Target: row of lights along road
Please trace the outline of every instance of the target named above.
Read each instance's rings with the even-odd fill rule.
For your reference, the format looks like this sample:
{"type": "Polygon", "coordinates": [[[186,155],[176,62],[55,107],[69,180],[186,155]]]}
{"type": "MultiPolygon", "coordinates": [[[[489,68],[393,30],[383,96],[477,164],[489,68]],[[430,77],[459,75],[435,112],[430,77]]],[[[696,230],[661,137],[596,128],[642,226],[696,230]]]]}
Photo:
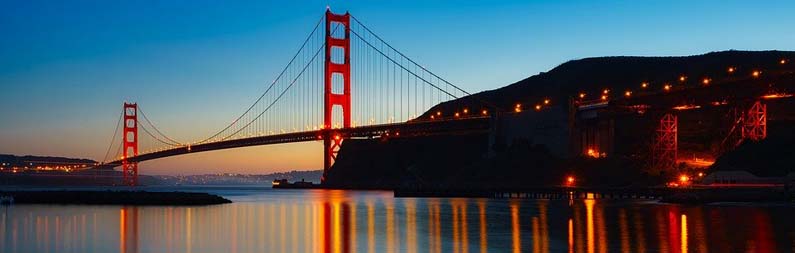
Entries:
{"type": "MultiPolygon", "coordinates": [[[[610,89],[604,89],[599,99],[606,102],[609,98],[610,89]]],[[[761,70],[754,70],[750,73],[752,77],[757,78],[761,76],[762,72],[761,70]]],[[[704,77],[701,81],[702,84],[706,86],[712,83],[712,79],[708,77],[704,77]]],[[[664,83],[663,90],[667,92],[673,89],[672,85],[668,83],[664,83]]],[[[737,68],[732,66],[727,68],[727,73],[732,74],[736,72],[737,68]]],[[[650,87],[650,84],[647,82],[641,82],[641,89],[646,89],[650,87]]],[[[623,95],[628,98],[632,96],[633,92],[632,90],[626,90],[623,95]]],[[[684,83],[688,77],[683,75],[678,78],[679,82],[684,83]]],[[[582,91],[578,96],[581,100],[585,98],[587,94],[582,91]]],[[[788,59],[782,59],[778,62],[783,65],[788,63],[788,59]]]]}
{"type": "MultiPolygon", "coordinates": [[[[542,103],[537,104],[533,107],[537,111],[539,111],[551,103],[551,99],[544,99],[542,103]]],[[[610,89],[604,89],[599,99],[606,102],[609,98],[610,89]]],[[[469,115],[469,110],[465,108],[460,112],[456,112],[452,115],[456,118],[469,115]]],[[[516,103],[513,110],[515,113],[519,113],[523,111],[522,104],[520,103],[516,103]]],[[[704,86],[712,84],[712,79],[708,77],[704,77],[701,82],[704,86]]],[[[752,77],[757,78],[763,73],[759,70],[754,70],[750,73],[752,77]]],[[[442,118],[442,111],[437,111],[436,113],[431,115],[430,119],[442,118]]],[[[663,90],[667,92],[672,90],[673,86],[668,83],[664,83],[663,90]]],[[[732,74],[736,72],[738,68],[731,66],[727,68],[727,74],[732,74]]],[[[633,94],[633,90],[626,90],[624,93],[624,97],[630,98],[633,94]]],[[[685,75],[683,75],[678,78],[679,82],[684,83],[689,78],[685,75]]],[[[644,90],[649,88],[650,84],[647,82],[642,82],[640,86],[644,90]]],[[[581,91],[578,96],[580,100],[583,100],[587,94],[581,91]]],[[[481,113],[482,116],[488,116],[488,110],[482,108],[481,113]]],[[[778,62],[783,65],[788,63],[788,59],[782,59],[778,62]]]]}

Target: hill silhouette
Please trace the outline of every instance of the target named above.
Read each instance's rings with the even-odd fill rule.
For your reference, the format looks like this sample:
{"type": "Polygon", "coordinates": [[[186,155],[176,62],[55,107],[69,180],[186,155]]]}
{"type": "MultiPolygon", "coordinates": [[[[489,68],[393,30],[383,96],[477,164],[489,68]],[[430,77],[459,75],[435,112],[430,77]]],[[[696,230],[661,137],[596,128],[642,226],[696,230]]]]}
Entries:
{"type": "MultiPolygon", "coordinates": [[[[543,143],[539,141],[543,136],[514,136],[501,145],[489,146],[489,135],[480,135],[406,139],[398,140],[348,140],[343,143],[338,159],[329,172],[327,183],[332,187],[349,188],[436,188],[445,189],[466,188],[517,188],[560,184],[566,175],[573,174],[588,180],[580,180],[582,185],[621,186],[661,183],[660,178],[644,173],[641,158],[630,156],[615,156],[599,160],[590,160],[572,156],[567,157],[554,152],[554,143],[543,143]]],[[[552,69],[497,89],[481,92],[439,104],[428,110],[419,118],[428,119],[433,112],[442,111],[446,116],[466,108],[476,110],[489,105],[510,109],[517,103],[532,105],[551,98],[552,104],[548,113],[528,117],[542,117],[542,121],[554,121],[551,127],[566,128],[567,100],[583,91],[594,98],[604,89],[620,92],[639,89],[642,83],[647,82],[650,89],[661,90],[664,83],[676,85],[697,85],[705,77],[717,80],[729,76],[726,69],[733,67],[735,76],[749,76],[753,70],[776,71],[788,71],[783,81],[795,83],[794,75],[795,63],[780,64],[781,59],[795,59],[795,51],[724,51],[691,56],[651,57],[625,56],[588,58],[569,61],[552,69]],[[677,80],[681,76],[688,77],[684,83],[677,80]]],[[[698,137],[704,134],[704,129],[696,129],[693,140],[701,142],[698,137]]],[[[682,143],[682,145],[703,145],[702,143],[682,143]]],[[[553,141],[562,142],[568,141],[552,137],[553,141]]],[[[777,129],[793,129],[786,126],[777,129]]]]}
{"type": "Polygon", "coordinates": [[[483,100],[502,108],[513,108],[515,103],[523,103],[534,104],[546,98],[552,99],[553,103],[563,104],[570,97],[583,92],[593,96],[605,89],[621,92],[625,90],[638,90],[642,82],[647,82],[650,89],[661,89],[663,83],[677,84],[677,78],[685,74],[689,83],[699,83],[703,77],[718,78],[727,76],[727,67],[735,67],[737,75],[749,75],[754,69],[767,70],[791,68],[792,62],[787,65],[778,64],[781,59],[789,59],[795,61],[795,51],[733,51],[714,52],[692,56],[669,56],[661,57],[627,56],[594,57],[568,61],[552,69],[497,89],[481,92],[439,104],[422,115],[427,118],[430,112],[460,110],[460,108],[483,108],[483,100]]]}

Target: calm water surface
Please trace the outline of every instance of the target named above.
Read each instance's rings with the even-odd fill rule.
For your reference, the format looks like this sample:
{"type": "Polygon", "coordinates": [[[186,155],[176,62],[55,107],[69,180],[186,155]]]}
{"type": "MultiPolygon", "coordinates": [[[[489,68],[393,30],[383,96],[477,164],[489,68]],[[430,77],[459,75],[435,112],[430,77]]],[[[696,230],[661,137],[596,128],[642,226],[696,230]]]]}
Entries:
{"type": "Polygon", "coordinates": [[[329,252],[338,253],[361,252],[681,252],[795,252],[795,205],[752,205],[728,204],[697,206],[671,205],[645,201],[601,200],[521,200],[393,198],[391,192],[302,190],[275,190],[264,188],[214,187],[208,188],[175,188],[183,190],[207,191],[225,196],[236,203],[214,206],[192,207],[30,205],[16,205],[0,208],[0,251],[5,252],[329,252]]]}

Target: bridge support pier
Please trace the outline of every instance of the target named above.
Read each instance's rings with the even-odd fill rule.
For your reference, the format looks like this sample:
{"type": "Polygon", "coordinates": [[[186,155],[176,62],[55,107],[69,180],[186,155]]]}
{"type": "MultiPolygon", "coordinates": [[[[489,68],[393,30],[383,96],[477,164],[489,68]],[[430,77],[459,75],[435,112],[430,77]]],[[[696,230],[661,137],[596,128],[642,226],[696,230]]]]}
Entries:
{"type": "Polygon", "coordinates": [[[749,111],[743,113],[742,134],[742,139],[746,139],[754,141],[759,141],[765,139],[767,134],[767,116],[766,118],[767,109],[766,105],[760,102],[761,101],[757,101],[747,110],[749,111]]]}
{"type": "Polygon", "coordinates": [[[668,113],[661,118],[659,126],[656,131],[655,139],[652,149],[652,168],[657,171],[666,171],[675,168],[677,160],[678,142],[678,118],[675,114],[668,113]]]}
{"type": "Polygon", "coordinates": [[[137,104],[135,103],[124,103],[123,112],[124,125],[123,130],[123,149],[122,160],[123,184],[129,186],[133,186],[137,185],[138,173],[138,166],[137,162],[131,162],[126,159],[129,157],[134,157],[138,155],[138,137],[137,104]]]}

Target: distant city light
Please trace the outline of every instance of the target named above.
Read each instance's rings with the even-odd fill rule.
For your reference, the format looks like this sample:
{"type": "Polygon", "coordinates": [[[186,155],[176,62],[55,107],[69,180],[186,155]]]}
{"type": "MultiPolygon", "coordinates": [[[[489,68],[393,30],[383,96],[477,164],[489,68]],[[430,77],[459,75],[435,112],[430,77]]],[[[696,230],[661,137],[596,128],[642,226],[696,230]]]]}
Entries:
{"type": "Polygon", "coordinates": [[[464,108],[463,111],[464,114],[468,114],[468,109],[466,108],[464,108]]]}
{"type": "Polygon", "coordinates": [[[535,105],[535,109],[536,111],[540,111],[542,107],[540,106],[542,105],[535,105]]]}
{"type": "Polygon", "coordinates": [[[671,89],[671,85],[667,84],[664,85],[664,90],[667,91],[669,91],[671,89]]]}
{"type": "Polygon", "coordinates": [[[647,82],[643,82],[641,85],[642,88],[647,88],[648,87],[648,83],[647,82]]]}
{"type": "Polygon", "coordinates": [[[579,95],[579,99],[580,97],[581,99],[585,97],[587,95],[584,93],[580,93],[579,95]]]}
{"type": "Polygon", "coordinates": [[[682,82],[686,81],[687,77],[683,75],[679,77],[679,81],[682,82]]]}
{"type": "Polygon", "coordinates": [[[780,64],[786,64],[787,62],[787,60],[785,59],[781,59],[780,62],[780,64]]]}
{"type": "Polygon", "coordinates": [[[752,76],[755,77],[755,78],[760,76],[761,75],[761,71],[756,70],[752,72],[752,76]]]}
{"type": "Polygon", "coordinates": [[[729,67],[727,70],[728,73],[734,73],[736,69],[735,67],[729,67]]]}
{"type": "Polygon", "coordinates": [[[550,103],[550,99],[545,99],[544,102],[545,106],[546,105],[550,103]]]}
{"type": "Polygon", "coordinates": [[[704,78],[702,81],[702,82],[704,85],[708,85],[711,81],[712,80],[708,78],[704,78]]]}
{"type": "Polygon", "coordinates": [[[625,91],[625,97],[629,97],[633,94],[632,93],[631,91],[625,91]]]}
{"type": "Polygon", "coordinates": [[[488,113],[489,112],[485,109],[483,109],[481,113],[483,115],[487,115],[488,113]]]}

